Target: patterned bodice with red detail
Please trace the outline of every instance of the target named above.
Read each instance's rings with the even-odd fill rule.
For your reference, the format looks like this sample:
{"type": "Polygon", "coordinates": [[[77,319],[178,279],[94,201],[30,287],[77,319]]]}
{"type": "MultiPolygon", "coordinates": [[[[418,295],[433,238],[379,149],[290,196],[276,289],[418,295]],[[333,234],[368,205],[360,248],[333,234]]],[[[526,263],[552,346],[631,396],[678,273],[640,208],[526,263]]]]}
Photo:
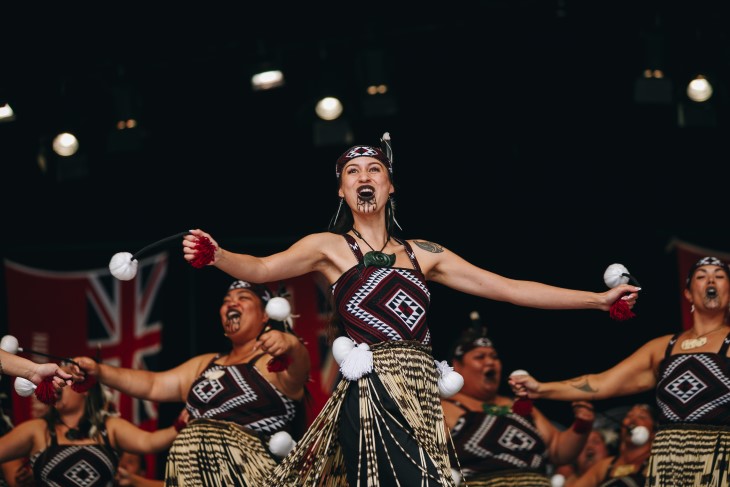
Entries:
{"type": "Polygon", "coordinates": [[[262,356],[257,356],[247,363],[224,366],[214,363],[222,354],[218,354],[208,365],[201,375],[193,383],[188,395],[186,407],[192,419],[205,418],[232,422],[265,434],[272,434],[281,430],[290,431],[296,412],[296,402],[285,396],[260,374],[253,364],[262,356]]]}
{"type": "Polygon", "coordinates": [[[410,244],[406,241],[396,240],[403,245],[415,269],[384,267],[364,266],[362,251],[353,237],[348,234],[343,234],[359,263],[346,271],[331,287],[337,309],[349,337],[357,343],[371,344],[389,341],[409,340],[429,345],[431,336],[428,327],[426,317],[430,301],[430,292],[410,244]]]}
{"type": "Polygon", "coordinates": [[[85,445],[71,444],[58,444],[54,426],[49,426],[51,441],[49,447],[30,458],[36,485],[56,487],[111,487],[114,483],[114,478],[117,468],[119,458],[118,454],[110,444],[105,426],[101,431],[104,444],[89,444],[85,445]]]}
{"type": "Polygon", "coordinates": [[[672,355],[671,351],[680,334],[676,334],[669,342],[665,356],[659,368],[659,379],[656,392],[657,404],[659,408],[659,424],[671,423],[730,424],[730,359],[726,356],[730,342],[730,333],[725,337],[718,353],[681,353],[672,355]]]}
{"type": "MultiPolygon", "coordinates": [[[[545,473],[548,452],[546,445],[531,419],[511,412],[499,415],[467,410],[458,401],[446,399],[466,411],[458,420],[451,432],[459,464],[465,476],[497,472],[505,470],[526,469],[545,473]]],[[[452,454],[452,465],[458,465],[452,454]]]]}

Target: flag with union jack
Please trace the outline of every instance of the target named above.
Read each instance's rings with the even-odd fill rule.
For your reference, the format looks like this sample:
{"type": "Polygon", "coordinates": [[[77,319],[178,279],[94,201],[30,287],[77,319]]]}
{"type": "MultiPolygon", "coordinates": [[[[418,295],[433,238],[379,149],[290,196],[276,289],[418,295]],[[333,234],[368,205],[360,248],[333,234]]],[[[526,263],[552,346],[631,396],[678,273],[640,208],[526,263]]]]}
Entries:
{"type": "MultiPolygon", "coordinates": [[[[6,259],[4,263],[8,309],[8,332],[18,339],[19,345],[23,350],[18,354],[37,362],[50,361],[47,357],[33,352],[68,358],[85,355],[106,363],[127,368],[157,370],[157,360],[161,345],[162,313],[158,295],[167,271],[168,256],[165,252],[140,260],[136,277],[128,281],[120,281],[112,276],[107,268],[78,271],[54,271],[34,268],[6,259]]],[[[157,407],[155,403],[138,400],[114,391],[110,391],[121,416],[149,432],[157,428],[157,407]]],[[[43,413],[45,407],[33,396],[24,398],[13,394],[13,417],[15,424],[43,413]]]]}

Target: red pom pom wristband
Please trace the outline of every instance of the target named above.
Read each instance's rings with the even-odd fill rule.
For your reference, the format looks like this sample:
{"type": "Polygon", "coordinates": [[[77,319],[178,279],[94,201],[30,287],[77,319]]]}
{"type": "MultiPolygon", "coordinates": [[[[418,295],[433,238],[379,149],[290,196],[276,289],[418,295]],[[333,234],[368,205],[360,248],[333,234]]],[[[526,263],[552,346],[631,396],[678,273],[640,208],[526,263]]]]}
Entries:
{"type": "Polygon", "coordinates": [[[592,430],[593,426],[593,421],[591,421],[579,418],[575,418],[571,428],[575,433],[580,434],[587,434],[592,430]]]}
{"type": "Polygon", "coordinates": [[[175,429],[178,433],[184,428],[187,426],[187,422],[179,418],[176,420],[173,425],[175,429]]]}

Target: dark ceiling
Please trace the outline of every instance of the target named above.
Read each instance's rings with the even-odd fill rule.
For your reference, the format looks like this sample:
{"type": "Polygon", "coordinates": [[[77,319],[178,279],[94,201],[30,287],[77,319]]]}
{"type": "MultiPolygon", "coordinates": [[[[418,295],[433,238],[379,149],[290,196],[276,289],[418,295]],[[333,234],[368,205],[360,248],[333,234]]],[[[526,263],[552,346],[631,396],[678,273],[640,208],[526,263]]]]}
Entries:
{"type": "Polygon", "coordinates": [[[709,51],[712,70],[726,76],[729,60],[725,24],[705,2],[643,2],[619,6],[611,2],[459,1],[396,12],[364,3],[306,4],[228,7],[209,6],[156,12],[143,7],[103,11],[77,6],[17,17],[5,36],[0,97],[11,100],[19,118],[0,127],[6,203],[17,210],[7,219],[19,229],[13,234],[47,238],[62,230],[65,238],[116,240],[129,232],[172,233],[182,226],[197,225],[227,233],[292,235],[323,228],[335,203],[333,164],[346,143],[314,146],[312,109],[313,91],[325,69],[334,73],[352,104],[346,113],[357,143],[375,143],[382,132],[391,132],[396,156],[396,180],[403,211],[428,214],[423,224],[431,222],[432,213],[462,214],[466,208],[524,218],[571,213],[583,207],[617,211],[661,210],[686,189],[685,160],[711,167],[727,161],[722,134],[727,134],[723,87],[714,100],[719,116],[716,127],[677,128],[677,105],[646,106],[633,102],[633,83],[646,61],[645,40],[650,33],[662,33],[667,73],[686,77],[700,40],[709,51]],[[359,104],[361,55],[371,49],[382,49],[398,111],[391,115],[369,117],[359,104]],[[80,126],[87,167],[51,160],[45,175],[36,163],[39,146],[64,121],[80,126]],[[260,53],[278,56],[287,74],[288,85],[277,92],[250,92],[248,81],[250,68],[260,53]],[[114,93],[121,85],[131,89],[140,124],[137,139],[109,141],[114,126],[114,93]],[[243,217],[252,219],[251,231],[243,231],[243,217]]]}

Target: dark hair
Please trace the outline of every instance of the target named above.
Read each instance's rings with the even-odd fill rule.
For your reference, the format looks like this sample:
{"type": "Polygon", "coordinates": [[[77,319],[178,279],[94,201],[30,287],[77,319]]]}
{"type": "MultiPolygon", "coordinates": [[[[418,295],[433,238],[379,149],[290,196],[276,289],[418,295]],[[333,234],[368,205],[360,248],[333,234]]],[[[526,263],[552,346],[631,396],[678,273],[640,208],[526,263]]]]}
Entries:
{"type": "MultiPolygon", "coordinates": [[[[107,417],[110,415],[108,410],[105,396],[100,382],[96,382],[88,390],[85,397],[84,412],[79,422],[78,427],[80,438],[99,438],[107,417]]],[[[60,414],[55,407],[51,407],[44,416],[50,431],[54,430],[56,424],[63,424],[60,418],[60,414]]],[[[66,393],[67,389],[62,387],[60,394],[66,393]]]]}

